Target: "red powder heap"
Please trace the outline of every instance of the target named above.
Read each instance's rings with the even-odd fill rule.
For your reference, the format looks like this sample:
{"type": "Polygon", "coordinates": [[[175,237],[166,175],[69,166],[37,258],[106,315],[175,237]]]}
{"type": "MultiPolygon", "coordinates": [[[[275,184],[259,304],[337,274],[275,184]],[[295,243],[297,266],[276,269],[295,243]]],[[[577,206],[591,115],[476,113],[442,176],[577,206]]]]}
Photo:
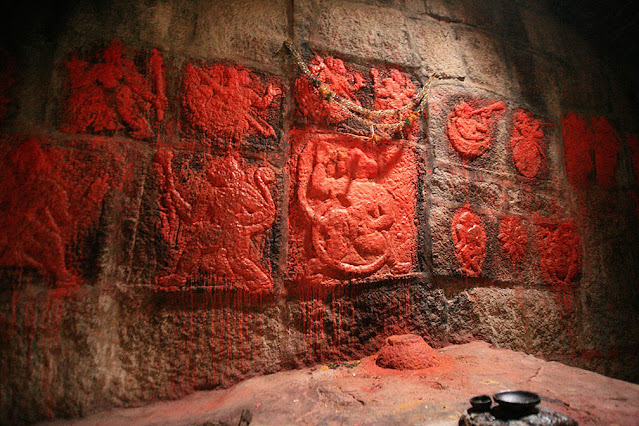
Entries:
{"type": "Polygon", "coordinates": [[[93,64],[79,59],[74,55],[66,64],[69,74],[70,92],[65,104],[64,123],[61,130],[72,133],[87,133],[109,134],[124,130],[133,138],[141,140],[150,138],[154,133],[148,115],[149,110],[155,109],[155,117],[158,122],[163,120],[165,110],[168,104],[165,93],[164,67],[161,52],[153,49],[148,64],[150,79],[143,75],[133,61],[124,55],[124,49],[120,40],[113,40],[93,64]]]}
{"type": "Polygon", "coordinates": [[[500,222],[498,238],[502,248],[513,264],[520,263],[524,256],[528,239],[527,233],[523,227],[521,221],[513,217],[506,217],[500,222]]]}
{"type": "Polygon", "coordinates": [[[493,130],[496,119],[493,114],[505,111],[505,104],[502,102],[495,102],[485,107],[477,107],[472,103],[462,101],[453,109],[448,118],[448,133],[449,139],[453,147],[460,155],[465,160],[472,160],[482,155],[491,148],[491,141],[493,137],[493,130]]]}
{"type": "MultiPolygon", "coordinates": [[[[359,101],[354,98],[354,94],[365,85],[363,76],[360,72],[348,70],[342,60],[329,57],[323,59],[317,55],[308,66],[310,71],[320,80],[330,87],[333,92],[340,96],[348,99],[359,105],[359,101]]],[[[330,103],[323,99],[306,76],[302,76],[295,81],[295,95],[300,114],[317,123],[332,125],[341,123],[349,116],[337,103],[330,103]]]]}
{"type": "Polygon", "coordinates": [[[436,351],[428,345],[421,336],[413,334],[406,334],[404,335],[395,335],[388,338],[385,344],[378,353],[376,363],[380,367],[399,370],[416,370],[423,369],[439,365],[436,351]]]}
{"type": "Polygon", "coordinates": [[[543,128],[544,124],[539,120],[535,119],[531,113],[522,109],[518,109],[514,114],[513,119],[513,125],[509,145],[512,152],[514,163],[518,171],[524,176],[530,178],[536,177],[546,160],[543,128]]]}
{"type": "Polygon", "coordinates": [[[486,252],[486,243],[487,239],[483,223],[479,216],[472,211],[467,203],[455,212],[452,221],[451,230],[457,258],[462,270],[467,276],[476,277],[481,274],[486,252]]]}
{"type": "Polygon", "coordinates": [[[202,131],[208,138],[215,140],[231,140],[239,143],[245,136],[256,133],[265,138],[275,137],[275,131],[267,121],[269,107],[273,104],[276,97],[282,93],[282,89],[270,83],[266,88],[258,76],[243,67],[218,64],[207,66],[195,66],[188,63],[184,69],[182,86],[183,90],[182,104],[187,126],[192,130],[202,131]]]}

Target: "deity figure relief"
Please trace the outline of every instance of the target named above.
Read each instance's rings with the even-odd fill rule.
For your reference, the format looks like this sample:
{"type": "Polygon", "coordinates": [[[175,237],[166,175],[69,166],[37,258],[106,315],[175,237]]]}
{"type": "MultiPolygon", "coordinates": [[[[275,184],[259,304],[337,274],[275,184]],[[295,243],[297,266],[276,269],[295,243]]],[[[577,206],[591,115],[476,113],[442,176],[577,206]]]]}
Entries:
{"type": "Polygon", "coordinates": [[[571,221],[553,221],[539,217],[536,218],[538,229],[538,240],[540,255],[540,264],[544,282],[550,285],[560,287],[571,287],[580,270],[581,262],[581,257],[579,236],[575,224],[571,221]]]}
{"type": "Polygon", "coordinates": [[[125,55],[121,40],[113,40],[100,56],[96,62],[91,64],[74,56],[66,62],[69,78],[70,92],[65,104],[65,116],[62,130],[71,133],[83,133],[88,132],[109,134],[124,130],[133,138],[141,140],[151,138],[154,134],[149,116],[149,111],[154,110],[157,123],[163,121],[168,102],[165,92],[165,70],[161,52],[153,49],[147,65],[148,76],[143,74],[132,60],[125,55]]]}
{"type": "Polygon", "coordinates": [[[505,104],[502,102],[495,102],[483,108],[475,108],[465,101],[461,101],[453,110],[448,119],[448,136],[453,147],[460,155],[465,160],[471,160],[481,156],[491,148],[491,141],[493,137],[493,127],[495,119],[491,116],[496,113],[505,111],[505,104]]]}
{"type": "Polygon", "coordinates": [[[103,156],[99,159],[92,153],[49,147],[46,139],[16,136],[15,141],[21,144],[0,157],[0,205],[3,213],[0,217],[0,267],[29,270],[34,270],[55,287],[67,287],[79,284],[90,275],[81,276],[81,271],[91,260],[86,253],[78,251],[78,247],[96,244],[94,232],[98,228],[104,200],[111,186],[113,173],[117,173],[113,163],[103,156]]]}
{"type": "MultiPolygon", "coordinates": [[[[320,80],[327,85],[338,95],[360,105],[359,101],[355,98],[355,94],[366,85],[363,75],[359,72],[348,69],[342,60],[331,57],[322,58],[317,55],[308,65],[309,70],[320,80]]],[[[306,76],[300,76],[295,83],[295,95],[300,114],[317,123],[323,123],[332,125],[340,123],[348,118],[348,113],[336,103],[328,102],[320,95],[306,76]]]]}
{"type": "Polygon", "coordinates": [[[455,212],[452,221],[451,230],[455,247],[456,255],[462,271],[468,276],[475,277],[480,276],[482,271],[482,266],[485,259],[486,251],[486,243],[487,239],[483,222],[479,216],[471,210],[469,205],[467,204],[455,212]]]}
{"type": "Polygon", "coordinates": [[[529,112],[519,108],[514,114],[513,119],[513,127],[509,144],[513,157],[514,163],[518,171],[525,177],[532,178],[536,177],[546,160],[543,127],[551,125],[537,119],[529,112]]]}
{"type": "Polygon", "coordinates": [[[498,239],[503,251],[513,264],[520,264],[525,255],[528,238],[525,228],[520,220],[511,216],[503,218],[499,226],[498,239]]]}
{"type": "Polygon", "coordinates": [[[401,213],[398,209],[396,200],[383,183],[387,168],[394,163],[404,150],[396,145],[389,146],[376,158],[361,147],[347,147],[327,140],[311,139],[300,154],[298,165],[299,186],[297,192],[298,201],[311,226],[310,238],[315,257],[309,264],[311,273],[322,273],[322,269],[329,268],[329,273],[337,273],[347,277],[371,275],[387,265],[395,272],[409,272],[412,263],[397,260],[395,246],[401,213]]]}
{"type": "MultiPolygon", "coordinates": [[[[374,106],[376,110],[400,109],[413,101],[417,93],[417,89],[415,85],[407,75],[396,69],[385,70],[381,69],[373,68],[370,73],[373,82],[374,102],[374,106]]],[[[410,139],[415,139],[419,130],[419,120],[415,120],[409,125],[402,129],[404,135],[410,139]]],[[[415,112],[411,109],[408,109],[396,115],[387,117],[383,122],[387,123],[391,123],[409,118],[415,112]]]]}
{"type": "Polygon", "coordinates": [[[157,281],[161,287],[183,287],[188,280],[198,275],[213,277],[213,286],[222,289],[240,289],[255,293],[270,291],[272,287],[272,280],[261,260],[261,247],[265,233],[273,224],[275,217],[275,205],[269,189],[275,178],[273,171],[270,167],[244,167],[236,157],[232,155],[211,160],[206,166],[206,176],[193,193],[198,197],[190,203],[176,185],[172,162],[173,155],[168,151],[161,151],[156,154],[155,160],[164,181],[164,192],[161,202],[161,209],[167,220],[166,228],[175,228],[183,224],[187,229],[177,237],[178,258],[171,272],[157,281]]]}
{"type": "Polygon", "coordinates": [[[183,76],[183,108],[188,125],[192,128],[203,132],[208,138],[228,140],[239,142],[249,134],[254,133],[266,138],[275,137],[275,130],[266,120],[269,107],[274,104],[276,97],[282,94],[282,89],[271,83],[264,89],[261,80],[250,71],[238,66],[233,67],[220,64],[197,67],[187,63],[183,76]]]}
{"type": "Polygon", "coordinates": [[[69,211],[69,196],[56,180],[53,163],[47,152],[43,151],[35,139],[31,139],[9,154],[3,169],[9,172],[2,180],[0,194],[0,204],[8,209],[0,216],[0,262],[3,266],[32,268],[49,277],[60,285],[70,284],[76,279],[66,266],[65,257],[65,231],[72,221],[69,211]]]}

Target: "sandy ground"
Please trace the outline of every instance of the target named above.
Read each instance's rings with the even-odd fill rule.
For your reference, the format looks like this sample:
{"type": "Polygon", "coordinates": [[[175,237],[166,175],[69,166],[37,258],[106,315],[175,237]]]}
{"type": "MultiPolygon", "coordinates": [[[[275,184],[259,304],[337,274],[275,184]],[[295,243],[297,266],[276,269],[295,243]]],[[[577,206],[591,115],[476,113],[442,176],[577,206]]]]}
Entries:
{"type": "Polygon", "coordinates": [[[599,374],[539,359],[522,353],[493,348],[483,341],[451,346],[438,351],[440,363],[437,367],[412,371],[399,371],[380,368],[376,365],[374,356],[355,362],[325,365],[253,378],[228,389],[197,392],[181,400],[155,403],[144,407],[112,410],[74,421],[56,421],[55,424],[108,425],[132,424],[136,425],[159,424],[238,424],[267,425],[305,424],[320,425],[346,424],[353,425],[425,424],[430,425],[456,425],[460,416],[469,408],[468,398],[481,394],[491,394],[504,389],[523,389],[538,393],[542,400],[541,405],[571,416],[581,424],[596,424],[639,425],[639,385],[606,377],[599,374]]]}

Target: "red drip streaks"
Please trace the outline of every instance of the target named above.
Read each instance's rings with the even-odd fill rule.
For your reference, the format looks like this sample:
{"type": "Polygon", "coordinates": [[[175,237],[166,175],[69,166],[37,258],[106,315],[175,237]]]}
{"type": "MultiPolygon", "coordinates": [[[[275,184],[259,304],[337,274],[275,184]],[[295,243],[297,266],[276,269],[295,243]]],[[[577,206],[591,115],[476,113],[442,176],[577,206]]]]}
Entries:
{"type": "Polygon", "coordinates": [[[56,381],[56,360],[53,354],[58,352],[61,345],[60,340],[60,335],[64,304],[64,294],[60,295],[52,291],[47,296],[47,301],[42,320],[42,328],[48,332],[43,342],[44,351],[42,351],[43,363],[42,393],[45,407],[48,413],[48,417],[53,417],[53,413],[51,410],[53,406],[53,394],[54,390],[53,386],[56,381]]]}
{"type": "MultiPolygon", "coordinates": [[[[365,86],[363,75],[356,71],[348,70],[342,60],[330,57],[324,58],[316,56],[309,65],[309,69],[316,77],[327,85],[338,95],[348,99],[359,105],[359,101],[354,98],[355,93],[365,86]]],[[[295,83],[295,96],[298,108],[300,114],[308,118],[314,122],[331,125],[338,124],[346,119],[349,115],[342,108],[335,103],[324,100],[305,75],[297,79],[295,83]]]]}
{"type": "Polygon", "coordinates": [[[340,344],[340,339],[341,317],[341,299],[338,300],[335,295],[334,287],[331,291],[331,310],[333,314],[333,345],[335,349],[339,348],[340,344]]]}
{"type": "Polygon", "coordinates": [[[232,67],[219,64],[208,66],[195,66],[188,63],[183,70],[182,93],[182,103],[186,125],[189,131],[199,131],[212,140],[241,142],[247,135],[254,134],[267,138],[275,137],[275,131],[267,121],[270,106],[275,106],[274,100],[283,93],[280,87],[271,83],[264,90],[264,85],[258,76],[246,69],[238,66],[232,67]]]}
{"type": "Polygon", "coordinates": [[[165,91],[164,68],[161,53],[153,50],[148,66],[152,81],[142,74],[133,61],[125,55],[121,40],[114,40],[102,53],[97,55],[94,64],[80,59],[75,55],[66,62],[68,73],[70,90],[65,105],[63,131],[71,133],[85,133],[112,134],[123,130],[132,138],[142,140],[150,138],[154,133],[150,122],[147,117],[150,108],[155,109],[157,122],[162,120],[167,103],[165,91]]]}
{"type": "Polygon", "coordinates": [[[234,329],[237,333],[238,339],[237,349],[238,353],[237,360],[238,358],[238,367],[241,368],[244,357],[244,314],[243,309],[244,307],[241,299],[241,295],[236,292],[233,296],[234,300],[234,308],[236,324],[234,329]]]}
{"type": "Polygon", "coordinates": [[[304,289],[300,300],[301,324],[301,329],[303,333],[306,351],[311,360],[316,361],[321,361],[325,356],[325,347],[324,345],[326,338],[324,327],[325,306],[321,296],[316,289],[310,287],[304,289]]]}
{"type": "Polygon", "coordinates": [[[519,108],[513,115],[513,125],[509,145],[512,152],[514,163],[518,171],[524,176],[528,178],[535,178],[543,168],[547,161],[545,153],[545,147],[543,127],[550,125],[537,119],[529,112],[519,108]]]}
{"type": "Polygon", "coordinates": [[[189,331],[188,335],[185,335],[186,347],[186,353],[187,375],[186,373],[187,381],[187,392],[191,392],[194,388],[193,381],[194,383],[195,370],[197,367],[197,365],[191,365],[195,363],[195,352],[191,340],[195,335],[194,330],[193,317],[194,313],[193,298],[193,292],[190,292],[189,296],[190,298],[190,306],[188,306],[189,326],[189,331]]]}
{"type": "Polygon", "coordinates": [[[456,257],[460,265],[460,270],[470,277],[477,277],[481,275],[482,267],[486,253],[486,243],[487,239],[484,224],[480,217],[471,210],[469,205],[466,204],[455,212],[452,220],[451,231],[455,248],[456,257]]]}

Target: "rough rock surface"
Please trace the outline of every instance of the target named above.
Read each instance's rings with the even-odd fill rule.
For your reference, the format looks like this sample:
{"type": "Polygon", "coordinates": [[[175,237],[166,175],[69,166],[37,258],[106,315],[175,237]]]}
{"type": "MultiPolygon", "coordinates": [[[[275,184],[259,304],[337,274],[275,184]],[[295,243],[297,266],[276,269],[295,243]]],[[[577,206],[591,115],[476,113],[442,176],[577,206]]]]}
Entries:
{"type": "MultiPolygon", "coordinates": [[[[10,1],[0,15],[0,218],[0,424],[84,416],[103,410],[183,397],[198,390],[224,388],[258,375],[372,355],[393,335],[417,334],[434,348],[482,339],[498,347],[522,351],[639,383],[639,147],[635,69],[623,77],[620,64],[600,55],[557,9],[558,1],[390,0],[196,0],[58,1],[27,6],[10,1]],[[330,94],[335,93],[362,108],[400,108],[418,93],[432,72],[438,72],[421,115],[409,109],[380,118],[380,124],[403,123],[401,131],[378,129],[372,139],[369,126],[350,117],[330,94]],[[321,84],[302,75],[282,43],[290,39],[321,84]]],[[[343,402],[355,400],[327,391],[307,391],[343,402]]]]}
{"type": "MultiPolygon", "coordinates": [[[[158,403],[144,407],[114,410],[73,422],[78,425],[105,424],[241,424],[239,420],[250,412],[254,424],[369,424],[373,425],[396,424],[457,425],[459,417],[471,407],[468,401],[472,396],[483,394],[491,395],[502,389],[524,389],[540,394],[540,407],[558,412],[573,418],[581,424],[635,424],[639,410],[639,386],[554,362],[549,362],[518,352],[494,348],[484,342],[451,346],[438,351],[438,355],[451,361],[427,369],[407,371],[385,369],[376,365],[374,355],[357,362],[330,363],[322,366],[274,374],[251,379],[225,390],[201,391],[177,401],[158,403]]],[[[54,424],[67,424],[60,420],[54,424]]]]}

